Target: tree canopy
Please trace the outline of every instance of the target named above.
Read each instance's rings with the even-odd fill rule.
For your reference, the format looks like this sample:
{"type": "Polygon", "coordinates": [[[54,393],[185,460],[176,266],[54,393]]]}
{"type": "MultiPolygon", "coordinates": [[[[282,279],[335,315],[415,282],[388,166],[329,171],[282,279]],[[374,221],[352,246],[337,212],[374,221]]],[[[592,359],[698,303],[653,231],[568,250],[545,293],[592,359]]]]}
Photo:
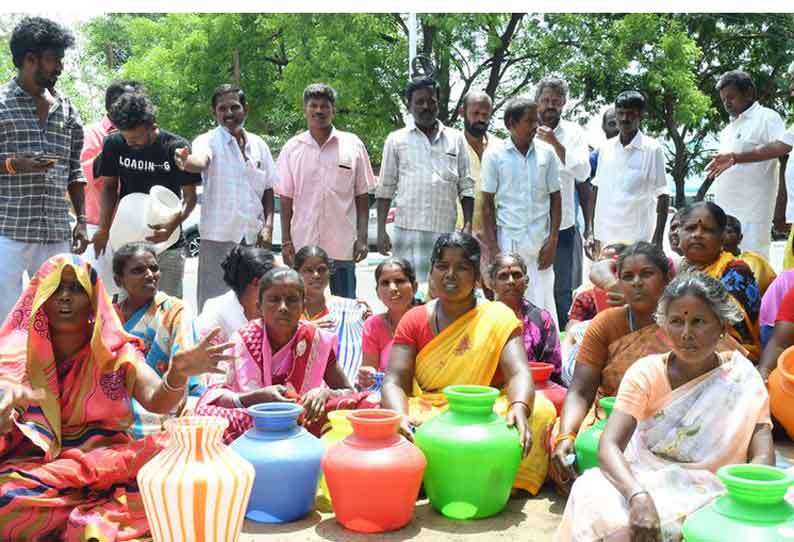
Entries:
{"type": "MultiPolygon", "coordinates": [[[[794,14],[559,14],[497,13],[493,14],[418,14],[419,51],[433,60],[441,90],[440,117],[445,124],[460,126],[461,101],[468,90],[484,90],[494,99],[496,116],[510,97],[533,92],[533,85],[545,75],[560,75],[570,84],[567,116],[582,121],[613,101],[618,92],[631,88],[643,91],[648,103],[643,129],[666,141],[669,172],[678,186],[679,205],[682,201],[684,180],[700,173],[720,128],[727,122],[715,85],[721,72],[742,68],[754,77],[762,103],[789,117],[794,113],[794,92],[787,71],[794,58],[794,14]]],[[[289,137],[305,129],[302,111],[302,91],[310,82],[329,82],[338,92],[336,126],[359,134],[377,164],[386,135],[403,124],[404,110],[402,95],[407,78],[408,20],[405,14],[387,13],[323,14],[175,13],[167,14],[113,14],[96,17],[79,28],[82,50],[59,83],[77,104],[86,119],[96,121],[102,110],[101,96],[111,76],[141,79],[157,107],[159,124],[190,138],[213,126],[209,99],[218,84],[238,80],[246,93],[251,110],[246,127],[266,137],[276,152],[289,137]]],[[[0,73],[14,73],[7,47],[0,55],[0,73]]],[[[6,43],[11,26],[7,16],[0,25],[0,38],[6,43]]]]}

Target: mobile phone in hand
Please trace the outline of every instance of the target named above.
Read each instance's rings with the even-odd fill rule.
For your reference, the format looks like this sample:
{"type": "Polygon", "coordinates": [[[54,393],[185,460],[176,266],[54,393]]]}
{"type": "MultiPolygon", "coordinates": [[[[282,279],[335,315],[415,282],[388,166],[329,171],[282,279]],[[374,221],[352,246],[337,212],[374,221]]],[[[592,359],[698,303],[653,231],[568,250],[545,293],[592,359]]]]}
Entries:
{"type": "Polygon", "coordinates": [[[32,158],[34,162],[38,165],[45,165],[50,163],[54,163],[58,161],[60,157],[56,155],[49,154],[43,153],[34,153],[31,158],[32,158]]]}

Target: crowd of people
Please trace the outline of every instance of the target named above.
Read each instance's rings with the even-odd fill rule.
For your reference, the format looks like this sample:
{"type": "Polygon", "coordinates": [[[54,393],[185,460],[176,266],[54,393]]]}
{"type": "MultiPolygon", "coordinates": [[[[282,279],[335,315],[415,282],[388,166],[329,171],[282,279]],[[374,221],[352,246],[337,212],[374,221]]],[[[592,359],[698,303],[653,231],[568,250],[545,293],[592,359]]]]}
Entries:
{"type": "MultiPolygon", "coordinates": [[[[794,176],[791,164],[778,178],[777,159],[791,152],[794,139],[777,113],[757,103],[752,78],[740,70],[724,73],[717,85],[730,122],[720,136],[720,149],[708,166],[715,196],[670,213],[663,146],[641,130],[646,98],[636,90],[622,92],[602,118],[606,142],[591,153],[579,124],[560,118],[569,94],[566,82],[554,76],[540,79],[533,96],[512,97],[504,107],[505,140],[488,133],[494,103],[486,93],[471,91],[463,100],[464,131],[445,126],[438,120],[438,84],[428,75],[409,80],[404,96],[412,121],[386,138],[377,183],[366,147],[357,136],[334,128],[336,92],[326,84],[310,84],[302,97],[307,130],[289,140],[274,160],[265,140],[243,128],[250,107],[240,87],[220,85],[209,103],[218,126],[190,141],[159,127],[151,100],[137,81],[116,81],[107,88],[104,119],[84,129],[71,102],[55,88],[72,35],[53,21],[33,16],[21,20],[9,40],[18,75],[0,89],[0,331],[0,535],[4,540],[87,539],[126,540],[146,536],[148,528],[135,481],[138,469],[164,446],[163,420],[189,414],[220,416],[229,422],[223,439],[230,443],[253,424],[246,408],[264,402],[296,402],[304,406],[304,427],[319,436],[331,410],[383,407],[402,413],[401,432],[410,440],[416,427],[447,408],[443,387],[454,384],[490,385],[502,390],[494,409],[515,429],[524,454],[513,488],[535,495],[547,480],[568,497],[557,540],[678,540],[683,519],[724,491],[714,472],[722,465],[748,462],[774,464],[773,419],[793,436],[794,426],[785,397],[771,402],[767,386],[782,352],[794,344],[794,269],[777,275],[768,262],[772,221],[794,222],[794,206],[779,206],[792,216],[772,216],[794,176]],[[112,246],[114,216],[124,198],[162,186],[180,198],[181,206],[163,224],[147,224],[139,241],[112,246]],[[196,186],[203,186],[197,315],[189,315],[181,298],[185,256],[180,226],[196,205],[196,186]],[[356,264],[368,255],[369,192],[374,189],[378,213],[377,247],[386,257],[375,269],[376,294],[386,309],[378,314],[357,297],[356,264]],[[599,419],[598,397],[617,397],[599,449],[600,468],[579,473],[572,457],[576,435],[599,419]],[[568,388],[561,413],[534,387],[529,361],[551,364],[553,381],[568,388]],[[272,253],[275,196],[281,200],[281,256],[272,253]],[[388,213],[396,215],[393,236],[385,231],[388,213]],[[595,261],[582,284],[584,255],[595,261]]],[[[791,236],[786,255],[794,267],[791,236]]]]}

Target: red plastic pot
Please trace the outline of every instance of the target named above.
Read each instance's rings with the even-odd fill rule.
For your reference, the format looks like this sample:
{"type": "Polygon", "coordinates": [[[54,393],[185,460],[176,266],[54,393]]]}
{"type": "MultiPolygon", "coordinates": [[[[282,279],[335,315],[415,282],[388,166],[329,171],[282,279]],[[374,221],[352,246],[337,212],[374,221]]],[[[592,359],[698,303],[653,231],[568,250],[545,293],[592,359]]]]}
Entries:
{"type": "Polygon", "coordinates": [[[352,412],[348,416],[354,433],[330,448],[323,459],[322,464],[336,519],[346,528],[353,531],[372,533],[399,529],[408,523],[412,516],[426,465],[424,453],[397,432],[401,417],[397,412],[385,409],[366,409],[352,412]]]}
{"type": "Polygon", "coordinates": [[[540,392],[554,404],[558,416],[560,415],[565,396],[567,393],[567,389],[549,380],[554,368],[553,364],[540,362],[529,362],[531,370],[535,389],[540,392]]]}

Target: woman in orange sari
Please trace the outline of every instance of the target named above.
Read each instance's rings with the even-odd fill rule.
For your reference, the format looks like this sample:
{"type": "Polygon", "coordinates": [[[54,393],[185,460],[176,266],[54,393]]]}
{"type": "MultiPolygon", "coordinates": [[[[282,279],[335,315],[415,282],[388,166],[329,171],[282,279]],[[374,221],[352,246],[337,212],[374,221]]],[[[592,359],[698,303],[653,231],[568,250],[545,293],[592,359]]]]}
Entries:
{"type": "Polygon", "coordinates": [[[738,352],[723,354],[718,343],[730,324],[744,318],[724,286],[716,279],[697,272],[678,276],[666,289],[657,309],[657,319],[671,343],[671,352],[649,355],[635,362],[626,372],[619,388],[614,407],[600,441],[599,452],[600,468],[589,469],[574,484],[555,538],[557,542],[603,542],[656,541],[675,542],[681,540],[681,527],[687,516],[711,501],[726,490],[715,474],[721,466],[740,463],[775,464],[768,396],[762,380],[750,361],[738,352]]]}
{"type": "Polygon", "coordinates": [[[660,249],[650,243],[638,242],[624,249],[617,262],[619,287],[628,303],[624,306],[611,308],[598,314],[588,327],[578,353],[572,382],[564,402],[555,436],[552,443],[550,476],[562,494],[567,494],[573,481],[578,476],[575,467],[566,460],[573,452],[573,442],[580,429],[593,424],[596,418],[592,409],[598,395],[611,396],[615,394],[625,371],[638,359],[649,354],[667,352],[669,348],[653,318],[658,302],[669,279],[668,259],[660,249]]]}
{"type": "Polygon", "coordinates": [[[188,376],[214,369],[227,356],[222,353],[229,345],[209,346],[207,342],[175,355],[162,380],[144,360],[139,340],[125,332],[94,269],[78,256],[64,254],[50,258],[38,271],[0,329],[0,529],[0,539],[7,541],[57,540],[106,542],[120,540],[137,540],[146,536],[149,530],[135,482],[137,472],[163,445],[162,433],[136,441],[131,436],[133,397],[151,412],[167,413],[184,399],[188,376]]]}

